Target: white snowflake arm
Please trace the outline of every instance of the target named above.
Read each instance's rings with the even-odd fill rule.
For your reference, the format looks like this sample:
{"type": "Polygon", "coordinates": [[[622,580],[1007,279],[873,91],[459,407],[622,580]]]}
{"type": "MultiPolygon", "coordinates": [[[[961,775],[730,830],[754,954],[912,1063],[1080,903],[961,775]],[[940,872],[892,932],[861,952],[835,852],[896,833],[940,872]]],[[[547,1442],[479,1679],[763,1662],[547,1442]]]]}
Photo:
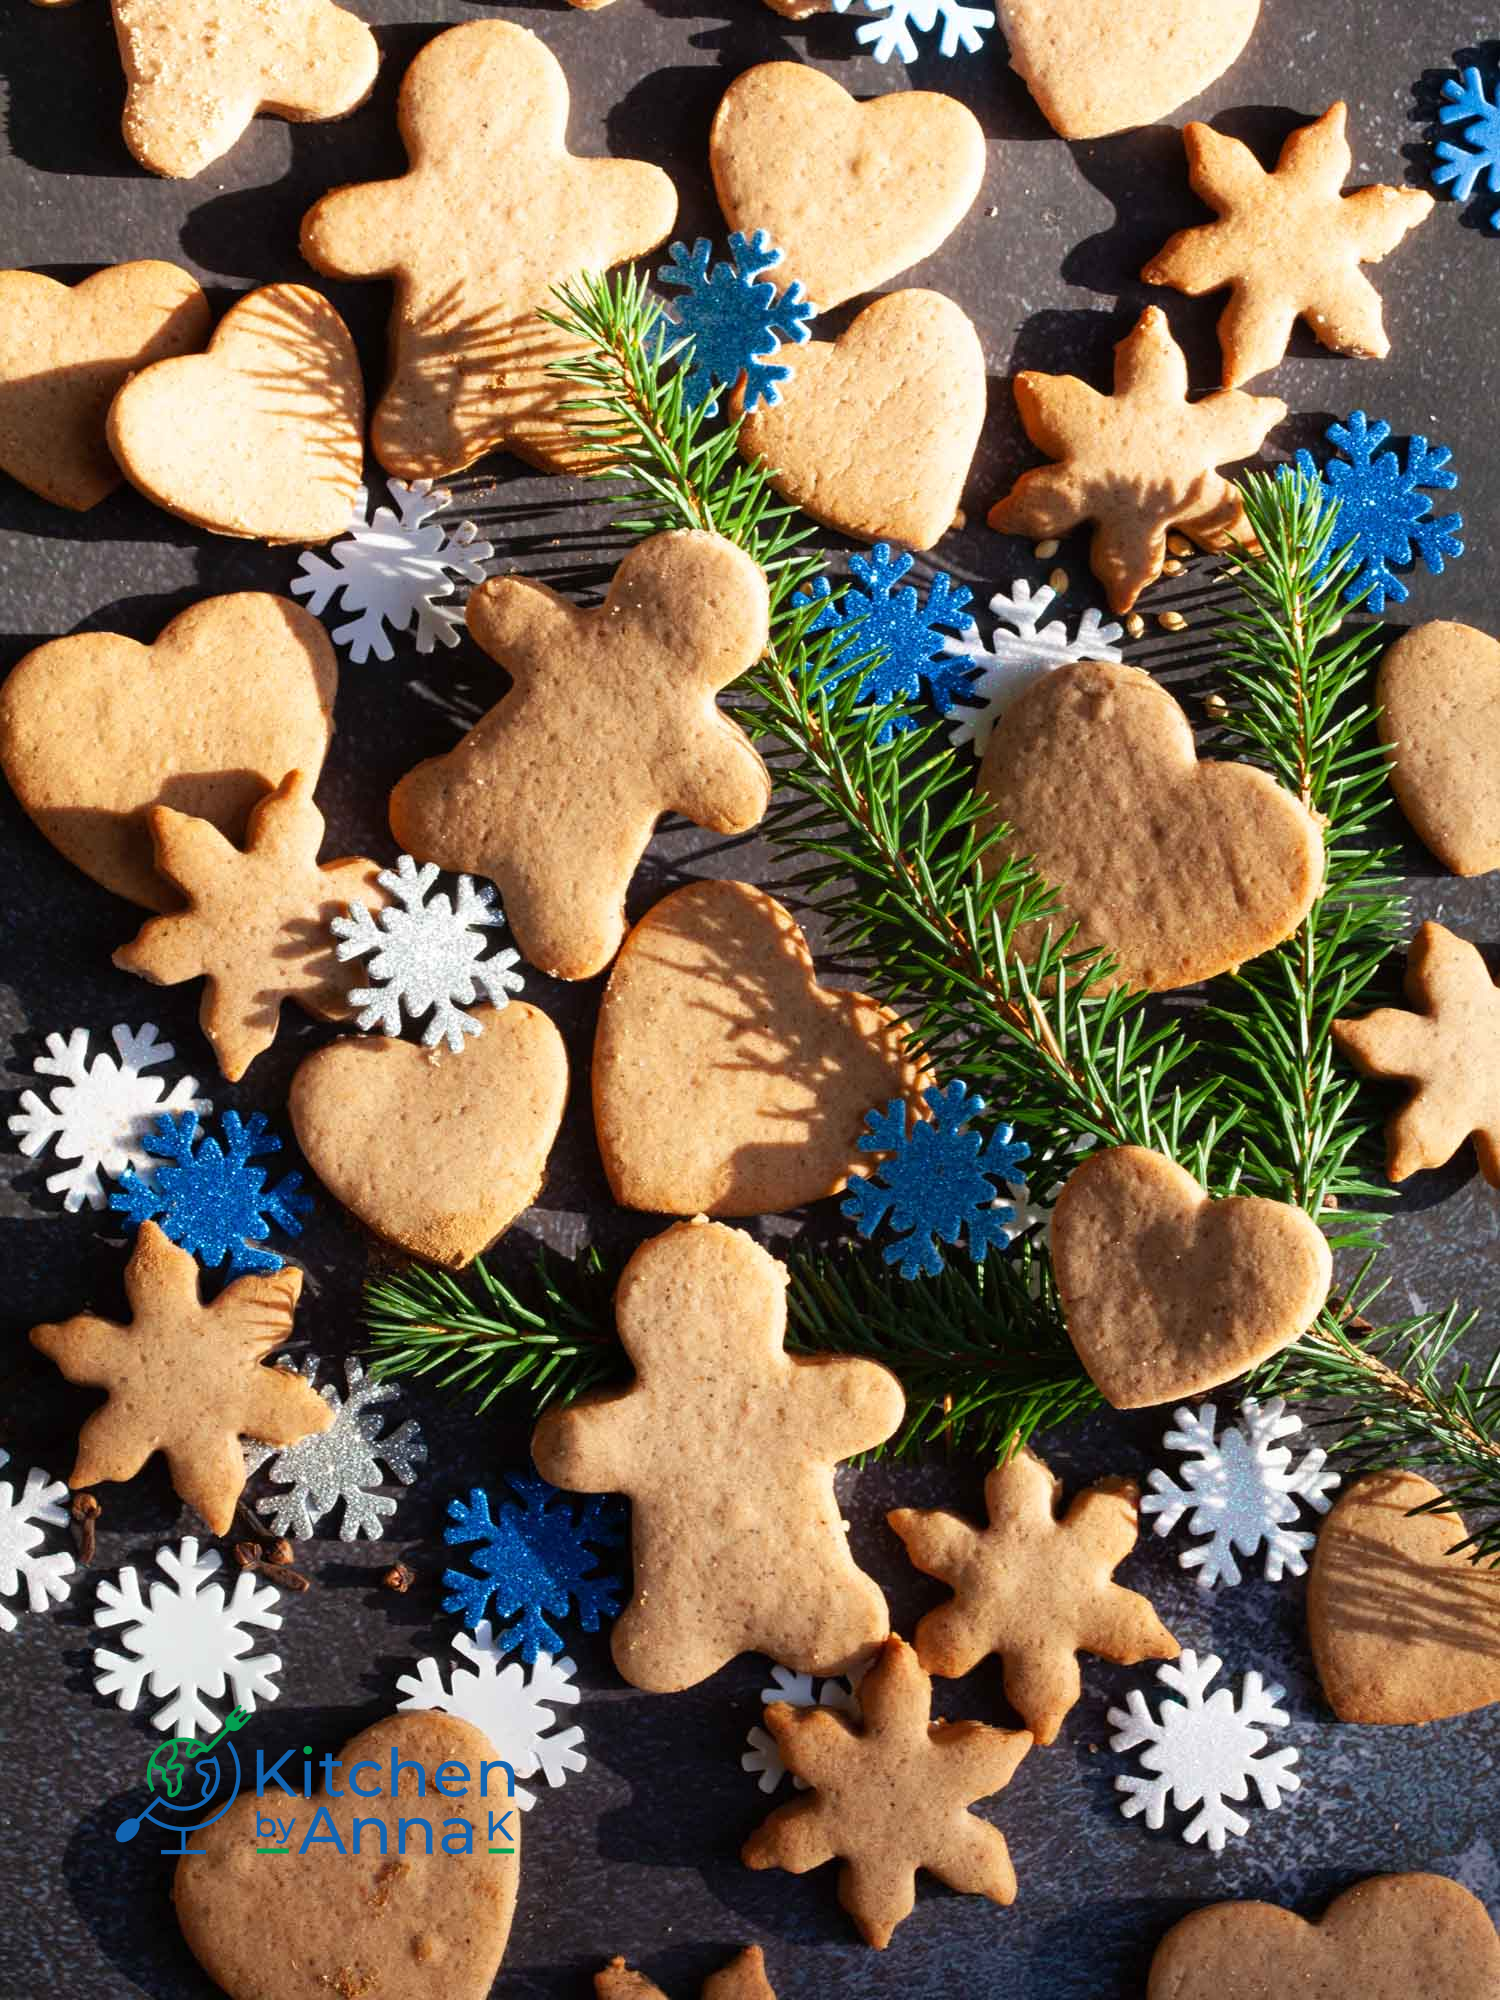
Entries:
{"type": "Polygon", "coordinates": [[[764,1794],[775,1791],[787,1773],[774,1738],[763,1728],[755,1726],[748,1731],[746,1739],[747,1747],[740,1759],[742,1770],[757,1776],[759,1788],[764,1794]]]}

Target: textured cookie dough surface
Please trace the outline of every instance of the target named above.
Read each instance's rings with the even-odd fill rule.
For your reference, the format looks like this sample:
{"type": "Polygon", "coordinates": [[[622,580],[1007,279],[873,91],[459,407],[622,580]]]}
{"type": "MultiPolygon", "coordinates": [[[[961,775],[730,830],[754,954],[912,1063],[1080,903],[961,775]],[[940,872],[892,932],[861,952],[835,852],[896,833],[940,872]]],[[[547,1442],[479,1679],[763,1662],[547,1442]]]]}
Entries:
{"type": "Polygon", "coordinates": [[[1500,642],[1472,626],[1445,620],[1420,624],[1396,639],[1383,656],[1376,680],[1377,729],[1389,748],[1391,785],[1406,817],[1433,854],[1458,876],[1478,875],[1500,867],[1500,642]]]}
{"type": "Polygon", "coordinates": [[[1312,1218],[1290,1204],[1246,1196],[1211,1200],[1188,1172],[1153,1150],[1127,1145],[1097,1152],[1071,1173],[1053,1211],[1049,1243],[1067,1330],[1085,1370],[1114,1408],[1130,1410],[1175,1401],[1219,1387],[1285,1347],[1307,1330],[1325,1303],[1333,1271],[1327,1240],[1312,1218]]]}
{"type": "MultiPolygon", "coordinates": [[[[744,1949],[730,1962],[705,1980],[701,1989],[701,2000],[776,2000],[766,1974],[762,1949],[756,1945],[744,1949]]],[[[662,1990],[640,1972],[629,1967],[622,1958],[617,1958],[593,1976],[596,2000],[665,2000],[662,1990]]]]}
{"type": "Polygon", "coordinates": [[[852,1168],[871,1164],[857,1148],[867,1111],[899,1096],[916,1102],[932,1076],[909,1052],[897,1016],[864,995],[820,986],[802,932],[788,909],[759,888],[731,881],[702,881],[668,895],[627,935],[601,1004],[593,1060],[594,1121],[613,1196],[624,1207],[682,1215],[748,1216],[794,1208],[842,1189],[852,1168]]]}
{"type": "Polygon", "coordinates": [[[180,907],[181,896],[156,870],[146,809],[157,804],[209,821],[231,842],[243,839],[253,807],[294,768],[315,777],[332,735],[338,664],[324,625],[303,608],[277,595],[247,592],[202,600],[176,616],[150,646],[110,632],[82,633],[45,643],[22,658],[0,689],[0,763],[20,803],[48,840],[72,863],[116,894],[159,911],[180,907]]]}
{"type": "Polygon", "coordinates": [[[48,501],[80,511],[90,509],[122,483],[122,474],[107,442],[106,419],[111,402],[130,374],[161,359],[196,352],[207,340],[212,317],[205,294],[188,272],[161,260],[142,260],[108,267],[71,286],[36,272],[0,271],[0,468],[48,501]]]}

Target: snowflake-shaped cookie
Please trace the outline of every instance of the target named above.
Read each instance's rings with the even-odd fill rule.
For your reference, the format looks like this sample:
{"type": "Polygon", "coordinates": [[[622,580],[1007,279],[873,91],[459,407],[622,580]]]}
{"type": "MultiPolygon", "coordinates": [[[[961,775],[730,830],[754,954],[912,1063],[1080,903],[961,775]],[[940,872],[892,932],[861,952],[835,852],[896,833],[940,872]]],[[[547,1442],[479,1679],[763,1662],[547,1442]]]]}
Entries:
{"type": "Polygon", "coordinates": [[[429,654],[435,645],[457,646],[464,621],[462,604],[444,602],[455,590],[455,579],[479,583],[495,550],[466,519],[449,531],[434,518],[451,500],[451,494],[424,479],[409,485],[391,478],[386,483],[397,508],[381,507],[367,520],[368,493],[363,487],[358,491],[348,537],[331,545],[328,559],[315,551],[304,551],[290,592],[307,600],[308,609],[320,617],[337,595],[343,610],[357,614],[347,623],[331,628],[334,642],[349,649],[351,660],[362,665],[372,653],[383,662],[394,656],[388,630],[405,632],[415,624],[416,651],[429,654]]]}
{"type": "MultiPolygon", "coordinates": [[[[859,674],[858,699],[877,707],[918,699],[925,685],[933,705],[946,713],[972,678],[976,667],[968,655],[950,653],[949,640],[973,635],[969,590],[939,571],[930,579],[924,604],[913,585],[898,585],[913,567],[913,557],[882,542],[849,558],[854,579],[835,602],[829,578],[820,575],[791,601],[798,607],[822,606],[806,628],[809,634],[836,633],[840,642],[820,662],[817,691],[830,693],[853,674],[859,674]],[[871,654],[884,655],[871,665],[871,654]]],[[[876,740],[883,742],[913,726],[911,717],[898,713],[883,722],[876,740]]]]}
{"type": "Polygon", "coordinates": [[[214,1577],[222,1562],[216,1549],[199,1550],[197,1538],[187,1537],[177,1546],[158,1549],[155,1560],[167,1580],[152,1579],[145,1597],[135,1567],[121,1569],[118,1582],[101,1580],[93,1623],[99,1630],[123,1629],[124,1654],[101,1647],[93,1653],[96,1690],[132,1711],[147,1685],[153,1697],[168,1697],[152,1718],[157,1729],[181,1735],[210,1735],[221,1720],[209,1703],[221,1701],[227,1687],[232,1688],[235,1706],[253,1712],[257,1702],[276,1699],[275,1676],[282,1664],[277,1654],[250,1654],[255,1639],[250,1629],[279,1630],[278,1591],[241,1570],[228,1596],[214,1577]]]}
{"type": "Polygon", "coordinates": [[[575,1501],[533,1474],[512,1471],[505,1476],[517,1498],[502,1503],[492,1518],[489,1497],[481,1488],[450,1502],[444,1539],[449,1545],[479,1544],[469,1559],[473,1571],[446,1570],[444,1607],[476,1630],[490,1610],[517,1621],[498,1635],[501,1652],[519,1649],[528,1664],[544,1652],[556,1655],[565,1643],[552,1621],[573,1613],[584,1632],[594,1632],[620,1609],[621,1581],[615,1574],[598,1575],[599,1550],[619,1547],[625,1538],[621,1506],[602,1495],[575,1501]]]}
{"type": "Polygon", "coordinates": [[[1277,1441],[1302,1431],[1302,1419],[1287,1413],[1284,1398],[1274,1398],[1262,1407],[1255,1398],[1244,1399],[1240,1423],[1215,1436],[1217,1413],[1212,1403],[1174,1411],[1174,1427],[1163,1438],[1167,1449],[1191,1455],[1183,1468],[1184,1486],[1157,1468],[1149,1476],[1150,1491],[1139,1503],[1142,1516],[1156,1516],[1155,1533],[1166,1536],[1190,1509],[1189,1533],[1210,1538],[1182,1552],[1178,1561],[1185,1570],[1197,1569],[1200,1588],[1209,1589],[1221,1582],[1234,1587],[1242,1578],[1236,1555],[1249,1556],[1265,1548],[1264,1573],[1268,1581],[1304,1574],[1316,1535],[1287,1526],[1297,1518],[1299,1503],[1326,1514],[1340,1475],[1325,1469],[1327,1452],[1313,1447],[1294,1467],[1291,1449],[1277,1441]]]}
{"type": "MultiPolygon", "coordinates": [[[[830,1678],[817,1683],[813,1676],[776,1665],[772,1666],[772,1684],[760,1690],[762,1705],[780,1702],[795,1707],[825,1707],[858,1721],[860,1713],[857,1695],[849,1678],[830,1678]]],[[[778,1746],[770,1731],[757,1726],[747,1731],[747,1747],[740,1759],[742,1769],[757,1777],[759,1789],[764,1793],[775,1791],[789,1773],[778,1746]]],[[[793,1783],[797,1790],[807,1789],[807,1781],[794,1775],[793,1783]]]]}
{"type": "MultiPolygon", "coordinates": [[[[1481,185],[1492,195],[1500,195],[1500,83],[1487,92],[1479,67],[1471,65],[1464,68],[1459,79],[1449,78],[1444,81],[1437,119],[1442,126],[1461,126],[1460,144],[1446,139],[1436,144],[1438,163],[1432,170],[1432,180],[1454,200],[1467,203],[1481,185]]],[[[1500,205],[1487,217],[1491,227],[1500,231],[1500,205]]]]}
{"type": "Polygon", "coordinates": [[[1268,1728],[1285,1727],[1290,1717],[1280,1706],[1285,1690],[1278,1684],[1266,1685],[1257,1670],[1244,1674],[1238,1702],[1228,1686],[1208,1692],[1222,1665],[1220,1657],[1184,1650],[1177,1660],[1161,1665],[1155,1678],[1182,1700],[1164,1699],[1156,1717],[1139,1688],[1130,1692],[1126,1709],[1109,1709],[1108,1720],[1115,1728],[1110,1747],[1117,1752],[1141,1750],[1140,1762],[1151,1777],[1121,1775],[1115,1780],[1125,1818],[1144,1813],[1147,1826],[1158,1831],[1164,1824],[1167,1804],[1196,1814],[1181,1831],[1190,1844],[1206,1837],[1211,1852],[1222,1852],[1229,1834],[1243,1836],[1250,1822],[1229,1803],[1246,1799],[1252,1782],[1264,1807],[1275,1808],[1300,1785],[1295,1746],[1267,1752],[1268,1728]]]}
{"type": "Polygon", "coordinates": [[[301,1174],[289,1173],[272,1188],[266,1188],[266,1169],[256,1161],[281,1149],[281,1139],[267,1132],[263,1114],[253,1113],[244,1121],[232,1109],[222,1115],[223,1143],[200,1133],[197,1113],[165,1114],[142,1144],[159,1163],[149,1182],[130,1169],[121,1178],[109,1204],[138,1224],[153,1219],[167,1236],[212,1269],[228,1260],[229,1275],[281,1270],[282,1256],[261,1247],[274,1223],[293,1237],[301,1233],[302,1217],[311,1207],[310,1198],[300,1193],[301,1174]]]}
{"type": "Polygon", "coordinates": [[[437,1710],[461,1718],[486,1734],[517,1780],[514,1795],[517,1806],[529,1811],[537,1799],[520,1781],[540,1774],[551,1788],[564,1784],[569,1773],[586,1768],[581,1728],[558,1729],[550,1704],[577,1704],[581,1696],[573,1681],[575,1662],[539,1651],[529,1671],[518,1660],[501,1665],[508,1646],[495,1640],[490,1623],[481,1620],[472,1634],[458,1633],[451,1647],[469,1666],[453,1666],[448,1687],[443,1684],[440,1662],[431,1656],[418,1661],[416,1673],[400,1676],[396,1684],[403,1696],[397,1708],[437,1710]]]}
{"type": "MultiPolygon", "coordinates": [[[[36,1613],[67,1597],[76,1565],[73,1555],[65,1549],[42,1553],[46,1529],[67,1526],[67,1485],[32,1467],[18,1496],[11,1481],[0,1481],[0,1600],[17,1596],[24,1585],[29,1609],[36,1613]]],[[[0,1631],[14,1631],[18,1622],[17,1613],[0,1601],[0,1631]]],[[[9,1463],[9,1454],[0,1448],[0,1469],[9,1463]]]]}
{"type": "Polygon", "coordinates": [[[981,1263],[989,1247],[1004,1248],[1014,1236],[1014,1210],[999,1199],[995,1181],[1008,1181],[1030,1150],[1026,1143],[1013,1141],[1011,1125],[1000,1122],[988,1136],[966,1128],[985,1111],[985,1101],[957,1080],[946,1087],[930,1086],[923,1094],[931,1116],[911,1122],[908,1105],[899,1098],[867,1114],[859,1150],[889,1155],[869,1176],[851,1176],[841,1213],[854,1220],[861,1235],[870,1237],[886,1218],[900,1234],[883,1252],[886,1263],[899,1264],[902,1277],[940,1274],[944,1264],[938,1241],[955,1246],[965,1234],[970,1258],[981,1263]]]}
{"type": "Polygon", "coordinates": [[[138,1031],[118,1024],[109,1031],[117,1053],[89,1052],[90,1032],[81,1028],[46,1036],[46,1053],[34,1059],[33,1074],[61,1079],[44,1098],[30,1089],[20,1095],[21,1112],[7,1120],[24,1157],[34,1158],[52,1142],[57,1159],[74,1163],[46,1179],[47,1191],[64,1196],[65,1209],[104,1208],[106,1195],[100,1175],[119,1176],[128,1168],[147,1181],[155,1168],[144,1142],[152,1124],[166,1112],[209,1113],[210,1101],[197,1095],[197,1078],[184,1076],[167,1089],[164,1078],[146,1074],[174,1058],[174,1046],[159,1040],[157,1027],[148,1021],[138,1031]]]}
{"type": "MultiPolygon", "coordinates": [[[[995,27],[996,17],[992,10],[967,4],[967,0],[864,0],[868,11],[880,17],[857,28],[855,42],[867,47],[876,61],[889,61],[894,55],[907,64],[918,60],[919,48],[912,31],[927,34],[940,30],[937,54],[951,59],[961,50],[973,54],[983,46],[984,32],[995,27]]],[[[835,11],[847,12],[856,0],[831,0],[835,11]]]]}
{"type": "MultiPolygon", "coordinates": [[[[262,1497],[256,1507],[278,1535],[299,1539],[313,1535],[318,1522],[342,1502],[341,1541],[382,1537],[385,1520],[396,1511],[397,1499],[377,1491],[388,1476],[410,1486],[428,1453],[418,1423],[411,1418],[385,1436],[386,1416],[376,1407],[399,1395],[393,1384],[368,1381],[357,1358],[345,1358],[346,1393],[342,1398],[330,1383],[318,1392],[336,1415],[333,1427],[282,1449],[252,1441],[244,1448],[247,1475],[271,1460],[269,1479],[291,1491],[262,1497]]],[[[298,1372],[311,1384],[316,1376],[319,1356],[309,1353],[298,1372]]]]}
{"type": "Polygon", "coordinates": [[[461,874],[452,900],[444,891],[427,896],[440,871],[434,864],[417,865],[410,855],[400,856],[396,871],[384,870],[377,879],[395,900],[375,913],[361,903],[331,923],[340,963],[367,956],[373,986],[351,990],[349,1001],[360,1010],[357,1027],[393,1035],[400,1033],[403,1008],[412,1021],[429,1014],[422,1046],[433,1047],[442,1039],[455,1055],[463,1049],[465,1038],[482,1033],[482,1023],[463,1010],[481,998],[498,1009],[525,986],[523,977],[514,971],[520,953],[508,948],[482,959],[488,941],[480,933],[501,926],[504,920],[491,887],[461,874]]]}
{"type": "Polygon", "coordinates": [[[780,402],[779,384],[791,375],[791,367],[776,360],[781,342],[806,343],[814,309],[796,280],[781,293],[763,273],[780,262],[782,253],[771,245],[765,231],[757,230],[749,238],[737,231],[729,238],[731,261],[711,262],[712,244],[708,238],[697,238],[691,251],[680,241],[669,246],[670,264],[658,268],[658,280],[681,293],[669,310],[669,317],[691,345],[684,385],[685,401],[714,415],[720,389],[732,388],[744,377],[743,409],[780,402]]]}
{"type": "MultiPolygon", "coordinates": [[[[1458,484],[1447,446],[1429,446],[1425,437],[1414,434],[1407,443],[1404,467],[1395,451],[1381,449],[1392,434],[1390,425],[1356,409],[1345,422],[1331,425],[1325,437],[1345,458],[1332,458],[1322,474],[1326,494],[1340,506],[1332,540],[1336,551],[1353,542],[1346,599],[1364,599],[1361,608],[1379,615],[1388,601],[1404,602],[1410,593],[1392,566],[1422,562],[1432,574],[1442,574],[1446,558],[1461,557],[1463,517],[1456,513],[1432,518],[1432,498],[1421,489],[1450,490],[1458,484]]],[[[1295,463],[1300,474],[1316,476],[1319,470],[1310,452],[1301,450],[1295,463]]]]}
{"type": "Polygon", "coordinates": [[[996,722],[1030,684],[1058,666],[1080,661],[1119,663],[1124,659],[1117,643],[1124,635],[1122,625],[1106,621],[1097,609],[1090,607],[1081,616],[1076,633],[1071,636],[1061,618],[1042,626],[1041,621],[1057,595],[1049,584],[1035,590],[1024,578],[1015,583],[1010,595],[1000,591],[990,599],[989,609],[1002,622],[986,650],[974,629],[966,638],[948,640],[946,651],[967,660],[978,675],[957,691],[948,711],[956,720],[950,737],[956,748],[971,745],[977,757],[983,755],[996,722]]]}

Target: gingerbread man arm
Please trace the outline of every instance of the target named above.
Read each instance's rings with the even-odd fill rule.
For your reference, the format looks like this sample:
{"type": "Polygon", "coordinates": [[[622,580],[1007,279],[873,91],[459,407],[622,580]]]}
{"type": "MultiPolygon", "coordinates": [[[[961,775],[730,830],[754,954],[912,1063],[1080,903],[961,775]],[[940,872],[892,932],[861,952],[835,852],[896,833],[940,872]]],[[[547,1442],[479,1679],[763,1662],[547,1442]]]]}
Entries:
{"type": "Polygon", "coordinates": [[[826,1461],[838,1461],[872,1449],[890,1437],[901,1423],[905,1407],[904,1393],[898,1378],[881,1364],[863,1358],[818,1356],[794,1360],[792,1386],[796,1416],[810,1450],[826,1461]]]}
{"type": "Polygon", "coordinates": [[[541,1476],[564,1490],[593,1493],[634,1491],[629,1475],[637,1460],[635,1447],[639,1429],[639,1390],[634,1387],[622,1392],[607,1391],[583,1396],[569,1407],[546,1411],[534,1430],[531,1443],[533,1460],[541,1476]]]}
{"type": "Polygon", "coordinates": [[[771,797],[771,779],[764,762],[739,727],[725,716],[715,715],[694,745],[694,754],[683,759],[673,777],[667,809],[709,830],[726,836],[749,831],[763,819],[771,797]]]}
{"type": "Polygon", "coordinates": [[[469,597],[466,613],[467,629],[478,645],[510,676],[514,691],[528,688],[553,661],[563,672],[577,671],[578,654],[587,642],[587,615],[543,583],[527,577],[511,576],[490,580],[478,586],[469,597]]]}

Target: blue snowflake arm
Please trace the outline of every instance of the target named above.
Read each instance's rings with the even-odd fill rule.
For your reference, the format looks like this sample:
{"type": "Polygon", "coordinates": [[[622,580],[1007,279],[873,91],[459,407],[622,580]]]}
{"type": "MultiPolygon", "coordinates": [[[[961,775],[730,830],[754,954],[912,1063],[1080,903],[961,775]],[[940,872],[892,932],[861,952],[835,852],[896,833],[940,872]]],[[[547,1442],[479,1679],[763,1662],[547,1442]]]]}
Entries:
{"type": "Polygon", "coordinates": [[[583,1630],[592,1632],[618,1611],[622,1592],[620,1579],[612,1574],[595,1575],[598,1548],[618,1546],[624,1538],[623,1515],[618,1503],[595,1495],[576,1506],[558,1490],[530,1473],[510,1473],[507,1478],[518,1499],[503,1503],[494,1519],[487,1494],[476,1487],[466,1500],[450,1501],[444,1540],[451,1545],[479,1543],[470,1571],[446,1570],[443,1609],[459,1614],[471,1629],[489,1614],[492,1599],[497,1618],[515,1619],[496,1636],[501,1652],[519,1650],[529,1666],[543,1650],[554,1657],[566,1647],[555,1621],[573,1610],[583,1630]]]}
{"type": "Polygon", "coordinates": [[[835,601],[827,578],[820,576],[792,598],[794,607],[818,610],[805,629],[809,634],[838,633],[842,638],[819,663],[816,690],[830,694],[855,673],[861,675],[856,692],[859,702],[896,713],[882,716],[876,740],[883,743],[914,726],[903,705],[920,698],[925,686],[935,707],[946,713],[977,670],[973,659],[947,651],[949,637],[966,637],[974,628],[967,610],[972,593],[938,571],[929,582],[924,605],[913,586],[901,583],[913,566],[913,557],[883,542],[849,559],[853,581],[835,601]]]}
{"type": "Polygon", "coordinates": [[[789,378],[792,368],[776,360],[781,342],[804,343],[809,337],[808,322],[814,311],[797,280],[778,295],[775,284],[761,275],[781,261],[781,253],[771,245],[765,231],[758,230],[749,238],[737,231],[730,238],[731,262],[713,263],[711,240],[699,237],[690,250],[680,241],[669,246],[670,263],[658,268],[658,280],[680,294],[671,307],[672,318],[691,345],[684,387],[686,403],[714,415],[718,391],[744,380],[744,409],[752,411],[759,403],[776,404],[780,399],[780,383],[789,378]]]}
{"type": "MultiPolygon", "coordinates": [[[[1446,140],[1436,143],[1438,163],[1432,170],[1432,180],[1453,199],[1467,203],[1482,185],[1492,194],[1500,195],[1500,83],[1496,84],[1494,97],[1488,94],[1478,67],[1465,66],[1460,79],[1447,78],[1443,85],[1443,101],[1438,110],[1438,121],[1444,126],[1462,125],[1461,144],[1446,140]]],[[[1500,207],[1487,217],[1491,227],[1500,229],[1500,207]]]]}
{"type": "MultiPolygon", "coordinates": [[[[1421,561],[1433,575],[1443,573],[1446,560],[1463,555],[1462,516],[1456,513],[1434,518],[1429,491],[1452,490],[1458,482],[1447,446],[1429,446],[1424,436],[1414,434],[1407,443],[1405,467],[1394,450],[1382,449],[1391,435],[1391,425],[1357,410],[1343,423],[1332,424],[1325,436],[1344,457],[1332,459],[1321,475],[1327,498],[1340,504],[1335,541],[1350,550],[1347,599],[1379,615],[1388,601],[1404,602],[1410,593],[1395,567],[1421,561]]],[[[1320,469],[1304,449],[1295,462],[1300,473],[1317,476],[1320,469]]]]}
{"type": "Polygon", "coordinates": [[[277,1271],[285,1260],[262,1246],[274,1225],[296,1237],[312,1201],[300,1191],[301,1174],[290,1173],[272,1188],[265,1187],[266,1172],[257,1159],[280,1150],[281,1139],[267,1132],[264,1116],[255,1112],[245,1121],[230,1109],[221,1118],[224,1144],[201,1133],[196,1112],[163,1115],[141,1145],[159,1164],[148,1183],[131,1167],[118,1180],[109,1205],[138,1224],[154,1220],[167,1236],[211,1269],[227,1262],[229,1276],[277,1271]]]}

